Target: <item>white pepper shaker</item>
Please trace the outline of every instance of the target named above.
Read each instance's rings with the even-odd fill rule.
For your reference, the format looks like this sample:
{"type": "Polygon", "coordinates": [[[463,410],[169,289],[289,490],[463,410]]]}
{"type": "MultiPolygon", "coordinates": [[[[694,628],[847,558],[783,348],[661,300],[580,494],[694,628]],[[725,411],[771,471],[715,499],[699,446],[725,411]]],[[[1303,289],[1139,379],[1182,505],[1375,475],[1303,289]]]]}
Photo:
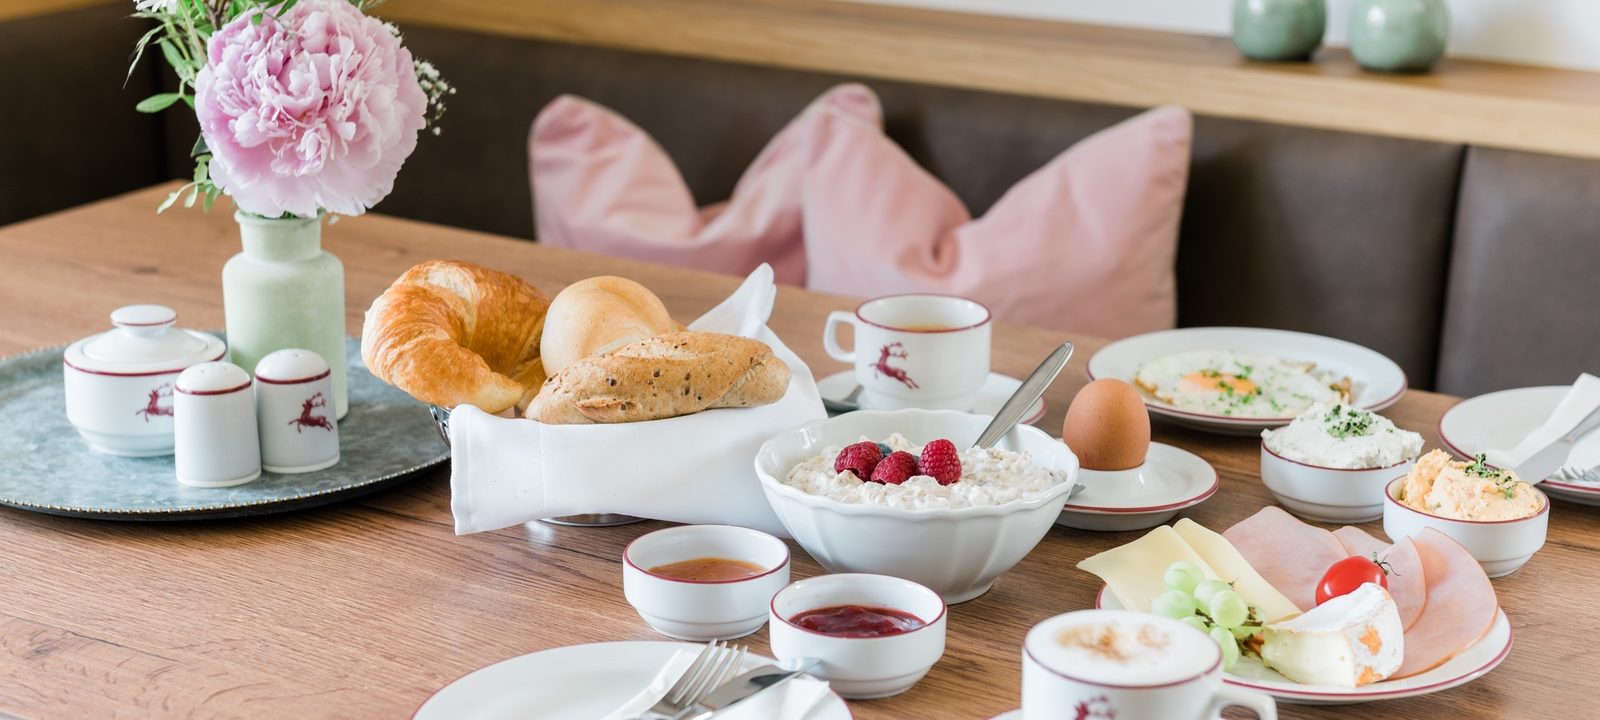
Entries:
{"type": "Polygon", "coordinates": [[[261,472],[260,451],[252,379],[241,367],[227,362],[207,362],[187,368],[177,379],[174,392],[175,463],[178,482],[185,485],[210,488],[229,487],[250,482],[258,478],[261,472]]]}
{"type": "Polygon", "coordinates": [[[269,471],[283,474],[306,473],[330,467],[339,461],[340,447],[337,421],[331,409],[333,390],[330,366],[320,354],[306,349],[282,349],[269,354],[256,366],[256,403],[263,468],[269,471]]]}

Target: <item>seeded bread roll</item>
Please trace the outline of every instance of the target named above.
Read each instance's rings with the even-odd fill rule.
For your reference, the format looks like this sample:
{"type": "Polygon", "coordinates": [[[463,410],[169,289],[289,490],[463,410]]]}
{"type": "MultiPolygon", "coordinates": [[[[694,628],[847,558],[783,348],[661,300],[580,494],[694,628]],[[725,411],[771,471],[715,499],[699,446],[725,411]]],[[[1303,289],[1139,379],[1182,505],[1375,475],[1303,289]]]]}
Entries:
{"type": "Polygon", "coordinates": [[[527,417],[549,424],[582,424],[634,422],[682,416],[714,408],[750,407],[774,403],[785,394],[791,371],[765,343],[742,337],[712,333],[685,331],[648,338],[600,356],[580,360],[550,378],[528,408],[527,417]]]}

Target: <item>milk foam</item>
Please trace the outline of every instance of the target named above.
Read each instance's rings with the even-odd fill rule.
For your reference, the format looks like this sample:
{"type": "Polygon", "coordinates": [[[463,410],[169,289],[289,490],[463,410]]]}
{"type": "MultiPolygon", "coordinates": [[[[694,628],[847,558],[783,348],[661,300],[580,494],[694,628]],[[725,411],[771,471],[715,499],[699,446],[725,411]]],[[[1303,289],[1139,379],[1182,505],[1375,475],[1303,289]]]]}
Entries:
{"type": "Polygon", "coordinates": [[[1152,615],[1123,611],[1092,610],[1065,614],[1041,623],[1028,634],[1026,644],[1029,654],[1047,668],[1074,679],[1095,683],[1124,686],[1144,686],[1161,685],[1187,680],[1205,672],[1218,662],[1220,651],[1213,640],[1203,633],[1177,621],[1152,615]]]}

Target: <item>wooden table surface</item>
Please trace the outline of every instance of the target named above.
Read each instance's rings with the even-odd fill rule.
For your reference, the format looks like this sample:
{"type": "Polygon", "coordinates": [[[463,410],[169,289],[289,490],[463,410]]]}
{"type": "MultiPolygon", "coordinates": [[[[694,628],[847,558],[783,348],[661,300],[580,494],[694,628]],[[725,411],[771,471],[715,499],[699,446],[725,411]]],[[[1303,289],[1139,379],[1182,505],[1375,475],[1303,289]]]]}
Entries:
{"type": "MultiPolygon", "coordinates": [[[[405,717],[442,685],[481,666],[532,651],[587,642],[662,639],[638,618],[621,595],[619,553],[629,540],[665,525],[657,521],[606,529],[529,525],[463,537],[453,535],[447,472],[439,469],[386,492],[323,508],[247,520],[157,524],[87,521],[0,508],[0,712],[38,718],[185,717],[405,717]]],[[[154,188],[0,230],[0,355],[66,342],[105,328],[109,310],[134,301],[175,306],[184,327],[221,326],[220,267],[238,248],[237,229],[226,211],[153,213],[166,188],[154,188]]],[[[1340,708],[1279,707],[1286,718],[1595,718],[1600,688],[1600,658],[1591,637],[1600,622],[1594,574],[1600,565],[1600,510],[1557,501],[1546,547],[1520,572],[1493,583],[1517,635],[1515,648],[1500,669],[1466,686],[1424,697],[1340,708]]],[[[1057,528],[986,596],[952,608],[946,656],[915,688],[892,699],[850,703],[856,718],[986,718],[1018,706],[1021,638],[1030,626],[1054,614],[1092,606],[1099,580],[1073,567],[1082,558],[1137,537],[1136,533],[1102,534],[1057,528]]],[[[679,319],[691,319],[737,286],[736,278],[590,256],[482,234],[372,215],[340,221],[325,230],[325,245],[346,263],[349,331],[356,333],[365,306],[398,274],[420,259],[457,258],[520,274],[552,293],[565,284],[595,274],[629,275],[655,290],[679,319]]],[[[1273,501],[1257,478],[1257,441],[1203,434],[1158,424],[1156,438],[1198,452],[1223,475],[1220,493],[1185,515],[1219,531],[1273,501]]],[[[822,354],[819,338],[826,312],[854,305],[851,300],[783,288],[771,326],[822,375],[842,368],[822,354]]],[[[1044,330],[1001,326],[994,333],[994,369],[1023,375],[1064,336],[1044,330]]],[[[1436,445],[1436,422],[1455,398],[1411,391],[1387,414],[1436,445]]],[[[1039,425],[1054,435],[1099,341],[1070,337],[1079,345],[1071,366],[1048,392],[1049,412],[1039,425]]],[[[798,548],[793,568],[796,579],[821,572],[798,548]]],[[[747,639],[757,650],[767,650],[766,629],[747,639]]]]}

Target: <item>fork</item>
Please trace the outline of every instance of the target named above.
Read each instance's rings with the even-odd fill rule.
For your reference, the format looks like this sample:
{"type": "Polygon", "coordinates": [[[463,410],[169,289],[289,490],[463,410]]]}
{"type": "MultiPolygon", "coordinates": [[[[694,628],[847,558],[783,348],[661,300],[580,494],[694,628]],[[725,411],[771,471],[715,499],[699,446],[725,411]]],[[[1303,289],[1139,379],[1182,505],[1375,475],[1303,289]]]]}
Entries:
{"type": "Polygon", "coordinates": [[[1560,469],[1553,477],[1560,481],[1587,484],[1593,484],[1600,485],[1600,466],[1588,469],[1566,468],[1560,469]]]}
{"type": "Polygon", "coordinates": [[[748,650],[747,646],[735,646],[719,640],[711,642],[700,653],[677,681],[656,704],[639,716],[635,720],[677,720],[707,693],[735,675],[743,665],[748,650]]]}

